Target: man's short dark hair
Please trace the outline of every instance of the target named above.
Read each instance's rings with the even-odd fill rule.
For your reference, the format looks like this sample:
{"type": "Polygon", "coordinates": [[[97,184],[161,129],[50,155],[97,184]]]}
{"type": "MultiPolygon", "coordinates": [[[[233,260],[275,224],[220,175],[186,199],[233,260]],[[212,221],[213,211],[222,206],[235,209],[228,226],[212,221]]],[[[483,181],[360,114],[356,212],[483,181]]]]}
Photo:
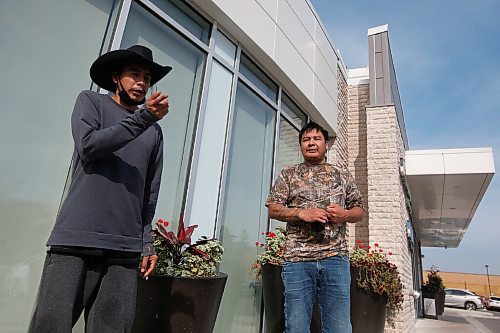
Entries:
{"type": "Polygon", "coordinates": [[[301,143],[301,140],[304,134],[315,130],[320,131],[323,135],[327,143],[329,140],[329,135],[328,131],[323,128],[323,127],[316,123],[311,121],[312,122],[307,123],[301,130],[299,134],[299,143],[301,143]]]}

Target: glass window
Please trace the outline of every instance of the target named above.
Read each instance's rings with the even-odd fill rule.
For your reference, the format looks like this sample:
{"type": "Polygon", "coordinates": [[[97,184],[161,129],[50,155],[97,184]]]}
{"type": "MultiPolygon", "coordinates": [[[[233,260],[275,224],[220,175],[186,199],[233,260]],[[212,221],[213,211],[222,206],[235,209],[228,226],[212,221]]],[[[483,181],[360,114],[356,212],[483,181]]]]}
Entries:
{"type": "Polygon", "coordinates": [[[244,326],[247,332],[258,332],[260,324],[261,302],[261,287],[256,282],[248,270],[256,255],[255,241],[259,239],[260,233],[266,230],[267,222],[267,209],[264,205],[268,195],[270,186],[274,136],[275,118],[276,112],[272,109],[243,84],[239,83],[236,96],[231,139],[228,156],[224,198],[222,205],[221,224],[221,235],[225,250],[223,259],[220,269],[229,275],[217,321],[215,332],[237,332],[244,326]]]}
{"type": "Polygon", "coordinates": [[[278,87],[274,81],[269,78],[260,68],[243,53],[242,52],[240,59],[240,66],[239,70],[241,74],[255,85],[258,89],[272,100],[277,102],[277,97],[278,87]]]}
{"type": "Polygon", "coordinates": [[[192,239],[198,239],[197,235],[205,235],[209,237],[214,236],[215,225],[218,202],[222,166],[226,136],[226,129],[231,93],[231,89],[233,74],[218,62],[214,61],[212,67],[210,77],[210,82],[205,112],[202,122],[199,126],[202,130],[199,138],[200,144],[196,170],[192,172],[190,181],[193,185],[193,197],[188,218],[189,223],[200,225],[195,231],[196,236],[192,239]],[[210,174],[210,178],[205,176],[210,174]]]}
{"type": "Polygon", "coordinates": [[[292,119],[299,128],[301,128],[306,125],[307,121],[307,117],[305,113],[301,111],[301,110],[286,94],[282,94],[282,97],[281,102],[282,100],[281,107],[282,111],[292,118],[292,119]]]}
{"type": "Polygon", "coordinates": [[[191,44],[136,3],[132,5],[120,48],[125,48],[135,44],[141,44],[151,48],[156,62],[172,66],[172,70],[157,86],[158,91],[167,92],[170,97],[170,113],[159,122],[164,134],[164,163],[161,187],[157,210],[157,216],[172,221],[177,222],[183,209],[186,186],[186,180],[191,154],[195,119],[198,107],[203,70],[206,56],[191,44]]]}
{"type": "Polygon", "coordinates": [[[0,1],[0,71],[4,79],[0,81],[0,89],[2,93],[2,119],[0,123],[0,186],[2,190],[0,204],[0,332],[26,332],[40,280],[46,250],[45,243],[54,224],[73,150],[70,126],[70,118],[78,92],[90,88],[89,67],[98,55],[112,7],[112,0],[77,0],[69,2],[57,0],[39,1],[0,1]]]}
{"type": "Polygon", "coordinates": [[[302,155],[300,150],[299,139],[299,130],[294,127],[283,117],[281,117],[279,137],[278,159],[277,164],[276,172],[279,172],[285,167],[297,164],[303,161],[302,155]]]}
{"type": "Polygon", "coordinates": [[[223,34],[217,29],[214,34],[215,44],[215,53],[223,58],[225,61],[234,66],[236,53],[236,45],[231,41],[223,34]]]}
{"type": "MultiPolygon", "coordinates": [[[[279,127],[279,133],[278,152],[275,172],[277,176],[283,168],[303,162],[303,158],[300,150],[299,139],[299,130],[293,126],[282,116],[279,127]]],[[[271,219],[270,226],[270,230],[274,229],[278,226],[286,226],[286,223],[271,219]]]]}
{"type": "Polygon", "coordinates": [[[180,0],[151,0],[151,2],[163,11],[199,39],[206,44],[208,44],[209,38],[209,34],[211,23],[192,8],[184,1],[180,0]]]}

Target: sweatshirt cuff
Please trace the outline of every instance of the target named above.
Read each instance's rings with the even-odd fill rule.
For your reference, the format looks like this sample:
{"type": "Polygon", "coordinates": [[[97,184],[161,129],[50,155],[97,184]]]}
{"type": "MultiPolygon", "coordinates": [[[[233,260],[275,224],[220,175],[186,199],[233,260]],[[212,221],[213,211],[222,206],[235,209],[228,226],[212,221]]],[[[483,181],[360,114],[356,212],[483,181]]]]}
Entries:
{"type": "Polygon", "coordinates": [[[156,254],[153,243],[144,243],[143,248],[142,256],[144,257],[154,255],[156,254]]]}
{"type": "Polygon", "coordinates": [[[138,115],[143,122],[148,126],[150,126],[159,121],[161,119],[157,117],[145,106],[144,107],[138,110],[137,112],[139,113],[138,115]]]}

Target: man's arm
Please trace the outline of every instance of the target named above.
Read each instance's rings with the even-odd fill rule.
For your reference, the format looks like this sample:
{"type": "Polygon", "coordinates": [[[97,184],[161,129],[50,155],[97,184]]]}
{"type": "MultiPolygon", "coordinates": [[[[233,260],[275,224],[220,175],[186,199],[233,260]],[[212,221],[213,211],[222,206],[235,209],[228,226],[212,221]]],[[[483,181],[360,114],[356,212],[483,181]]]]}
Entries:
{"type": "Polygon", "coordinates": [[[351,223],[355,223],[361,221],[363,217],[364,211],[362,207],[362,199],[361,194],[355,183],[353,178],[349,171],[345,170],[343,173],[343,177],[345,177],[345,189],[346,195],[345,204],[345,208],[337,204],[331,204],[327,207],[327,211],[329,219],[329,221],[336,223],[346,222],[351,223]]]}
{"type": "MultiPolygon", "coordinates": [[[[100,111],[92,98],[92,93],[88,91],[84,91],[78,96],[71,119],[72,131],[76,149],[81,159],[85,161],[99,159],[123,147],[141,134],[160,119],[162,113],[158,111],[157,105],[147,106],[152,109],[144,108],[138,109],[113,126],[105,128],[101,128],[100,111]]],[[[168,105],[161,105],[161,109],[168,110],[168,105]]]]}
{"type": "Polygon", "coordinates": [[[332,204],[327,207],[328,218],[330,222],[339,223],[343,222],[354,223],[361,221],[363,217],[364,212],[362,208],[357,206],[350,209],[343,209],[340,205],[336,204],[332,204]]]}
{"type": "Polygon", "coordinates": [[[158,128],[158,141],[155,153],[151,158],[149,164],[148,173],[146,178],[142,217],[143,225],[143,257],[141,265],[141,274],[145,279],[152,273],[156,265],[157,258],[153,244],[151,223],[155,213],[159,193],[163,163],[163,136],[160,128],[158,128]]]}
{"type": "Polygon", "coordinates": [[[268,204],[269,217],[278,220],[285,222],[319,222],[324,223],[328,222],[328,215],[326,210],[317,208],[308,209],[294,208],[289,208],[281,204],[268,204]]]}

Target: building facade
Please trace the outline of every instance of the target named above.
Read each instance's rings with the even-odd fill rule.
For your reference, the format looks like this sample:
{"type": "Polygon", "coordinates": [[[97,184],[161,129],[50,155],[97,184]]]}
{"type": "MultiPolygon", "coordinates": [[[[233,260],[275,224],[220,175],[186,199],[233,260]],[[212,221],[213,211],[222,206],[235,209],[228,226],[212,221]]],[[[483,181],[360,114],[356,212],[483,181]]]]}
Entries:
{"type": "MultiPolygon", "coordinates": [[[[369,31],[370,62],[368,68],[348,71],[309,0],[97,0],[47,1],[9,0],[0,2],[0,67],[5,78],[0,84],[4,103],[0,125],[1,150],[0,248],[0,326],[4,332],[25,332],[34,303],[44,257],[45,243],[56,217],[67,178],[73,147],[69,125],[74,100],[82,89],[98,90],[90,81],[89,67],[97,56],[110,50],[142,44],[151,48],[158,63],[172,65],[172,71],[156,88],[169,93],[171,102],[170,113],[160,122],[165,136],[165,164],[156,217],[176,223],[182,213],[187,224],[199,224],[195,236],[214,236],[222,240],[226,251],[220,269],[230,275],[218,317],[215,332],[263,332],[262,286],[254,281],[249,269],[256,255],[255,243],[263,232],[272,227],[264,204],[274,177],[282,167],[302,161],[297,141],[299,129],[309,120],[314,120],[329,130],[335,140],[328,159],[352,170],[366,200],[367,213],[364,220],[349,228],[349,240],[361,239],[367,243],[378,243],[396,254],[391,258],[400,268],[405,291],[404,310],[393,316],[387,331],[411,332],[421,306],[408,294],[422,284],[418,227],[413,222],[411,192],[402,169],[409,150],[386,26],[369,31]]],[[[80,322],[75,332],[83,330],[80,322]]]]}

